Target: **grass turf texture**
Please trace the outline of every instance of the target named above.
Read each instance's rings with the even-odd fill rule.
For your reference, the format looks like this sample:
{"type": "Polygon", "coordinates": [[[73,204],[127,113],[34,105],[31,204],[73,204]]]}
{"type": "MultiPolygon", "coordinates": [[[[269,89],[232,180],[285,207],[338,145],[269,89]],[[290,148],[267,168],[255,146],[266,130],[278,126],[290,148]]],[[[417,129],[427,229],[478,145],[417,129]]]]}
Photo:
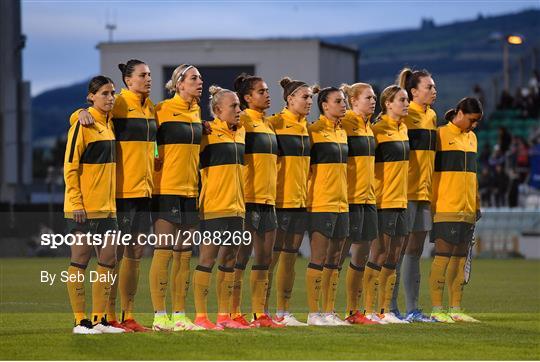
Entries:
{"type": "MultiPolygon", "coordinates": [[[[33,258],[29,259],[1,259],[0,320],[0,358],[20,360],[68,359],[85,360],[169,359],[280,360],[337,360],[366,359],[433,360],[540,359],[540,262],[517,260],[474,260],[472,281],[465,289],[464,305],[471,314],[481,320],[482,324],[428,324],[334,327],[293,327],[277,330],[218,331],[82,336],[71,335],[72,318],[65,285],[57,280],[53,286],[40,283],[40,270],[58,273],[67,268],[68,259],[33,258]]],[[[144,258],[136,303],[136,319],[150,327],[153,318],[148,285],[149,260],[144,258]]],[[[304,281],[304,273],[307,261],[301,258],[297,262],[295,287],[292,301],[293,311],[301,320],[306,318],[306,299],[304,281]]],[[[429,294],[427,288],[429,261],[422,261],[422,284],[421,305],[429,310],[429,294]]],[[[344,275],[342,271],[336,307],[342,313],[345,307],[344,275]]],[[[249,295],[248,266],[244,283],[243,312],[249,312],[249,295]]],[[[209,309],[215,308],[215,288],[213,284],[209,298],[209,309]]],[[[193,299],[191,293],[187,305],[189,311],[193,311],[193,299]]],[[[275,304],[275,288],[271,301],[275,304]]],[[[87,284],[87,298],[91,287],[87,284]]]]}

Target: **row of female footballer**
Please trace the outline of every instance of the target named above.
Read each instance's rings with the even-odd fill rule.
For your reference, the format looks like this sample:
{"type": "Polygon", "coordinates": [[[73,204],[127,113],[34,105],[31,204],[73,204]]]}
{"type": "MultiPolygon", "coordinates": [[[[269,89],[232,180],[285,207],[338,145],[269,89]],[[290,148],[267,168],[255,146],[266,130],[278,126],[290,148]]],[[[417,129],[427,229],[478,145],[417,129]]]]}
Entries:
{"type": "MultiPolygon", "coordinates": [[[[472,131],[482,116],[482,106],[475,98],[465,98],[445,114],[447,125],[437,128],[437,116],[430,106],[437,96],[434,80],[427,71],[403,69],[396,83],[385,88],[380,95],[381,114],[373,118],[377,98],[371,86],[364,83],[323,88],[285,77],[280,81],[285,106],[280,113],[267,118],[265,111],[271,106],[268,86],[262,78],[243,74],[236,78],[233,90],[210,86],[211,123],[201,121],[199,104],[204,82],[196,66],[183,64],[176,68],[166,86],[173,96],[154,106],[150,100],[151,74],[148,65],[137,59],[119,65],[126,88],[116,95],[112,80],[101,75],[90,80],[87,99],[91,106],[72,113],[65,158],[65,214],[69,233],[102,235],[117,229],[134,236],[148,235],[152,222],[154,235],[182,235],[181,241],[164,238],[155,246],[149,276],[154,318],[152,330],[212,330],[315,325],[328,326],[422,322],[476,322],[461,310],[466,256],[479,213],[476,172],[476,137],[472,131]],[[305,324],[291,313],[296,258],[306,230],[310,238],[311,254],[305,277],[309,313],[305,324]],[[436,252],[428,279],[433,309],[427,316],[418,307],[420,284],[420,258],[428,232],[436,252]],[[336,290],[344,261],[350,252],[351,258],[346,270],[346,318],[335,313],[336,290]],[[252,319],[240,311],[245,268],[253,252],[249,281],[252,319]],[[207,301],[211,276],[216,268],[217,321],[208,318],[207,301]],[[186,315],[185,302],[190,283],[193,289],[196,315],[193,321],[186,315]],[[399,313],[397,299],[400,278],[404,285],[407,313],[399,313]],[[273,278],[277,292],[277,313],[271,317],[268,305],[273,278]],[[310,125],[307,120],[316,93],[320,118],[310,125]],[[199,245],[199,262],[190,276],[192,245],[199,245]],[[172,300],[172,316],[166,313],[166,296],[170,285],[172,300]],[[443,305],[443,289],[449,289],[448,310],[443,305]],[[239,238],[247,242],[229,242],[239,238]]],[[[106,242],[98,248],[90,319],[85,312],[84,276],[94,247],[90,244],[72,245],[67,290],[75,318],[74,334],[141,332],[149,330],[133,318],[143,244],[134,242],[122,247],[106,242]],[[116,313],[116,299],[119,291],[121,315],[116,313]]]]}

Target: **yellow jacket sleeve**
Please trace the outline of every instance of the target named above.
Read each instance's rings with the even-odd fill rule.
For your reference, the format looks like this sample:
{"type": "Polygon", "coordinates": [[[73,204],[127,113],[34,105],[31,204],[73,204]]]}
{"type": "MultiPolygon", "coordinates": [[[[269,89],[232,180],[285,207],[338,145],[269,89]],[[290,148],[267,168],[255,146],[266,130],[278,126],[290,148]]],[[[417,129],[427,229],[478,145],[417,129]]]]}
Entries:
{"type": "Polygon", "coordinates": [[[68,133],[65,156],[64,169],[64,177],[66,188],[66,194],[74,210],[84,209],[80,184],[79,171],[79,161],[86,147],[84,143],[83,132],[82,128],[78,122],[75,122],[71,127],[68,133]]]}

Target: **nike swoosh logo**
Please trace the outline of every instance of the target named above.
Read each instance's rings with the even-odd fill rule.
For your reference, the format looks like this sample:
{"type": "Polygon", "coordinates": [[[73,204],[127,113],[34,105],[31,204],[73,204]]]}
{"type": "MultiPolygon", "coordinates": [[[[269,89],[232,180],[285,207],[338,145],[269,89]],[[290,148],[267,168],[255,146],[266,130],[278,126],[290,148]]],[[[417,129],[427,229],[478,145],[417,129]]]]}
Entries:
{"type": "Polygon", "coordinates": [[[129,112],[135,111],[137,109],[133,108],[129,108],[128,111],[129,112]]]}
{"type": "Polygon", "coordinates": [[[223,135],[224,134],[218,134],[217,136],[221,138],[223,135]]]}
{"type": "Polygon", "coordinates": [[[173,113],[174,118],[175,117],[180,115],[183,113],[173,113]]]}
{"type": "Polygon", "coordinates": [[[354,132],[358,131],[358,128],[353,128],[352,131],[354,132]]]}
{"type": "Polygon", "coordinates": [[[451,145],[455,144],[455,141],[451,142],[449,142],[449,145],[451,145]]]}
{"type": "Polygon", "coordinates": [[[294,126],[293,125],[286,125],[286,128],[290,128],[294,126]]]}
{"type": "Polygon", "coordinates": [[[98,131],[99,134],[103,133],[104,130],[100,130],[102,131],[98,131]]]}
{"type": "Polygon", "coordinates": [[[387,137],[388,135],[389,137],[393,135],[392,133],[387,133],[387,137]]]}
{"type": "Polygon", "coordinates": [[[253,128],[255,128],[259,126],[260,125],[253,125],[253,128]]]}

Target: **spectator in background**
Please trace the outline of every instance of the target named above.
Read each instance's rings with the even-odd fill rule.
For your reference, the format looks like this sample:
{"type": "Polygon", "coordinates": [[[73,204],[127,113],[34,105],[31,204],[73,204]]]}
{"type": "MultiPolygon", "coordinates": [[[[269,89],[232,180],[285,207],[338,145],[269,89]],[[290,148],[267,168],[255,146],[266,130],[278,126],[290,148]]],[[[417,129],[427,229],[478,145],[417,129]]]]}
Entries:
{"type": "Polygon", "coordinates": [[[473,96],[479,100],[484,106],[486,109],[486,99],[485,94],[482,88],[479,84],[475,84],[473,87],[473,96]]]}
{"type": "Polygon", "coordinates": [[[512,142],[512,136],[510,132],[504,126],[500,126],[498,130],[498,144],[500,147],[500,151],[504,156],[509,149],[512,142]]]}
{"type": "Polygon", "coordinates": [[[508,188],[510,181],[508,174],[505,171],[502,165],[499,164],[495,166],[495,171],[493,175],[494,188],[493,189],[495,207],[504,207],[508,205],[507,198],[508,188]]]}
{"type": "Polygon", "coordinates": [[[484,168],[488,168],[489,166],[489,162],[491,151],[491,145],[488,141],[487,143],[485,143],[480,153],[480,159],[479,159],[481,167],[484,168]]]}
{"type": "Polygon", "coordinates": [[[528,85],[532,92],[536,94],[540,93],[539,92],[540,82],[540,71],[539,73],[538,69],[534,69],[531,77],[529,80],[528,85]]]}
{"type": "Polygon", "coordinates": [[[482,167],[482,171],[479,178],[479,190],[481,201],[482,207],[492,207],[491,197],[493,190],[493,185],[491,176],[488,167],[482,167]]]}
{"type": "Polygon", "coordinates": [[[530,170],[529,185],[540,191],[540,136],[535,138],[533,142],[533,146],[531,147],[530,158],[530,163],[531,167],[530,170]]]}
{"type": "Polygon", "coordinates": [[[513,169],[509,171],[509,179],[508,196],[507,201],[508,199],[508,206],[512,208],[513,207],[517,207],[518,205],[519,193],[519,187],[520,183],[519,176],[513,169]]]}
{"type": "Polygon", "coordinates": [[[515,169],[518,175],[519,181],[521,183],[525,182],[529,172],[530,163],[529,162],[529,147],[526,141],[521,137],[517,137],[516,142],[516,150],[515,169]]]}
{"type": "Polygon", "coordinates": [[[500,146],[501,145],[497,144],[493,147],[493,152],[488,161],[488,164],[491,172],[494,172],[495,168],[499,165],[504,167],[505,163],[505,157],[501,150],[500,146]]]}
{"type": "Polygon", "coordinates": [[[505,90],[501,94],[501,96],[499,102],[497,106],[497,110],[507,110],[512,108],[514,100],[509,92],[505,90]]]}

